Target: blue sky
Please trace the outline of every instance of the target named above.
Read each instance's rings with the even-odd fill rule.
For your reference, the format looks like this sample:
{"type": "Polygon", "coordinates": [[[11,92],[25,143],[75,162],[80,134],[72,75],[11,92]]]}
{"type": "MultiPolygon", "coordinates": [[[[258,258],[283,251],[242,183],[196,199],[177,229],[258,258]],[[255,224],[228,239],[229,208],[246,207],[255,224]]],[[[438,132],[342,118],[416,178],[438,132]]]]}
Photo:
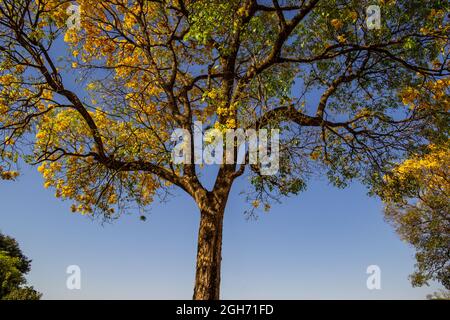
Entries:
{"type": "MultiPolygon", "coordinates": [[[[242,182],[235,185],[226,212],[224,227],[222,277],[222,299],[421,299],[438,287],[412,288],[407,278],[413,269],[414,251],[406,244],[400,241],[394,231],[383,219],[381,203],[377,199],[368,197],[364,188],[356,184],[342,191],[329,185],[324,181],[317,180],[310,183],[308,190],[296,197],[288,198],[281,204],[273,206],[269,214],[262,213],[257,221],[247,221],[242,213],[246,205],[239,193],[246,185],[242,182]],[[381,268],[381,290],[368,290],[366,286],[366,267],[374,263],[381,268]]],[[[106,224],[70,212],[70,203],[55,198],[52,190],[43,189],[43,180],[35,168],[23,166],[23,174],[17,182],[0,182],[1,211],[0,216],[0,230],[18,240],[25,254],[33,259],[32,270],[28,277],[30,283],[43,293],[46,299],[190,299],[193,291],[197,233],[199,214],[194,202],[180,192],[168,203],[155,203],[147,221],[143,223],[136,214],[125,215],[115,222],[106,224]],[[67,290],[66,285],[66,267],[75,264],[81,267],[81,290],[67,290]]]]}

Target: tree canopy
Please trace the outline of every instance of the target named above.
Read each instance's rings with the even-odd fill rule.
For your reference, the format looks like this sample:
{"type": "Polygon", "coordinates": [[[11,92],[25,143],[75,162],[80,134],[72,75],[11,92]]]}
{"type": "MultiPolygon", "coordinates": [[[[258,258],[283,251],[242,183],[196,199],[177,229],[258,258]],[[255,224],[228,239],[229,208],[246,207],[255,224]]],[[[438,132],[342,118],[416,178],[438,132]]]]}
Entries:
{"type": "MultiPolygon", "coordinates": [[[[370,183],[387,162],[418,143],[416,132],[426,125],[426,111],[407,107],[402,93],[448,72],[448,27],[444,1],[431,1],[426,7],[413,1],[384,1],[382,29],[368,31],[365,22],[366,1],[333,1],[287,2],[284,6],[259,4],[255,1],[149,1],[80,1],[82,29],[66,29],[68,1],[22,1],[2,1],[0,17],[1,47],[1,104],[3,178],[14,178],[18,172],[8,169],[20,152],[19,143],[35,134],[32,161],[38,162],[47,186],[56,187],[58,197],[74,199],[74,211],[89,213],[98,208],[109,215],[119,199],[134,200],[144,206],[151,202],[156,191],[174,183],[192,194],[201,186],[193,166],[174,166],[170,160],[170,131],[177,126],[191,130],[194,118],[219,128],[275,126],[288,121],[297,125],[284,125],[283,155],[279,174],[274,177],[261,177],[256,166],[251,169],[251,180],[260,198],[274,190],[282,194],[301,191],[307,174],[319,165],[338,186],[357,176],[370,183]],[[84,74],[89,100],[70,89],[64,82],[63,71],[84,74]],[[60,62],[52,48],[61,34],[71,49],[60,62]],[[309,100],[311,92],[321,94],[319,101],[309,100]]],[[[233,179],[243,173],[226,167],[218,176],[233,179]]]]}
{"type": "Polygon", "coordinates": [[[418,89],[407,93],[408,103],[413,104],[419,108],[434,110],[435,114],[433,120],[423,134],[430,144],[412,153],[409,158],[397,165],[390,174],[385,177],[386,183],[383,187],[382,196],[386,202],[385,212],[387,220],[392,224],[403,239],[415,247],[416,251],[416,270],[411,276],[412,283],[416,286],[427,284],[429,280],[436,280],[443,284],[446,288],[450,290],[450,184],[449,177],[450,159],[449,122],[448,114],[450,103],[448,88],[450,83],[448,79],[430,83],[424,87],[433,91],[432,95],[426,95],[418,89]]]}
{"type": "Polygon", "coordinates": [[[30,270],[31,261],[22,253],[16,240],[0,233],[0,300],[39,300],[42,295],[30,286],[26,286],[26,280],[24,277],[30,270]]]}

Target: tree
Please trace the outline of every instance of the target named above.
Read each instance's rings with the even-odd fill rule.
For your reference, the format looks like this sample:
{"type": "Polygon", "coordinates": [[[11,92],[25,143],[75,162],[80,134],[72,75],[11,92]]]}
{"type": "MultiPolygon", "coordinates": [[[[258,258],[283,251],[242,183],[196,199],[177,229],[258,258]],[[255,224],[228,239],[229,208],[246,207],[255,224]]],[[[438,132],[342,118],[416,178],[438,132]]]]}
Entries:
{"type": "MultiPolygon", "coordinates": [[[[365,20],[370,1],[350,0],[325,1],[187,0],[145,1],[112,0],[106,1],[80,0],[81,26],[79,30],[66,27],[68,1],[44,0],[2,0],[0,8],[1,87],[0,126],[3,135],[2,174],[5,179],[14,179],[18,174],[15,164],[21,156],[30,163],[38,165],[46,181],[44,186],[55,188],[57,197],[74,201],[72,211],[114,218],[133,204],[143,211],[157,195],[164,196],[173,187],[179,187],[193,198],[200,210],[200,221],[194,299],[219,299],[223,217],[229,193],[235,180],[247,175],[251,183],[247,197],[252,204],[249,214],[260,208],[270,209],[270,202],[304,190],[307,179],[315,174],[326,173],[332,183],[341,187],[358,178],[370,187],[379,185],[396,160],[403,159],[409,152],[425,143],[420,133],[426,128],[433,111],[407,107],[399,95],[408,88],[418,88],[449,73],[447,3],[443,1],[429,1],[427,7],[420,1],[380,1],[382,16],[380,30],[369,28],[365,20]],[[279,129],[281,134],[279,166],[275,175],[265,175],[260,164],[220,164],[211,191],[205,188],[201,175],[203,171],[191,154],[190,163],[174,163],[170,154],[175,142],[171,140],[171,132],[179,128],[189,133],[192,143],[197,121],[224,132],[235,128],[279,129]],[[74,90],[70,80],[74,73],[86,90],[74,90]],[[61,40],[63,36],[69,50],[61,58],[61,40]]],[[[234,147],[235,160],[238,146],[235,142],[234,147]]]]}
{"type": "Polygon", "coordinates": [[[18,262],[17,268],[19,272],[25,274],[29,272],[31,268],[31,261],[22,253],[18,244],[16,240],[10,237],[4,235],[0,233],[0,251],[6,252],[6,254],[12,258],[16,258],[18,262]]]}
{"type": "Polygon", "coordinates": [[[450,98],[449,91],[450,79],[446,78],[426,84],[423,91],[417,90],[405,92],[405,99],[417,108],[434,110],[436,116],[423,133],[424,137],[430,142],[428,146],[411,154],[409,158],[397,165],[394,169],[386,178],[386,184],[383,188],[382,196],[386,202],[385,212],[386,218],[395,228],[401,237],[416,249],[416,271],[411,275],[412,285],[417,286],[425,285],[430,280],[437,280],[448,289],[450,289],[450,185],[449,179],[450,157],[449,151],[450,145],[449,136],[448,113],[450,106],[450,98]]]}
{"type": "Polygon", "coordinates": [[[450,290],[450,197],[450,184],[448,179],[449,175],[450,159],[448,151],[449,143],[445,149],[436,150],[435,146],[431,146],[432,151],[424,157],[409,159],[400,165],[396,171],[397,175],[393,183],[398,187],[397,191],[404,191],[401,197],[387,203],[385,210],[387,220],[392,223],[402,238],[414,246],[417,251],[416,256],[416,270],[411,279],[414,286],[422,286],[432,279],[441,282],[446,288],[450,290]]]}
{"type": "Polygon", "coordinates": [[[42,295],[30,286],[23,286],[27,283],[24,275],[30,271],[30,266],[31,262],[21,251],[17,242],[12,238],[4,235],[0,233],[0,300],[39,300],[42,295]]]}
{"type": "Polygon", "coordinates": [[[446,291],[441,291],[439,292],[435,292],[432,294],[427,295],[427,299],[430,300],[450,300],[450,292],[446,291]]]}

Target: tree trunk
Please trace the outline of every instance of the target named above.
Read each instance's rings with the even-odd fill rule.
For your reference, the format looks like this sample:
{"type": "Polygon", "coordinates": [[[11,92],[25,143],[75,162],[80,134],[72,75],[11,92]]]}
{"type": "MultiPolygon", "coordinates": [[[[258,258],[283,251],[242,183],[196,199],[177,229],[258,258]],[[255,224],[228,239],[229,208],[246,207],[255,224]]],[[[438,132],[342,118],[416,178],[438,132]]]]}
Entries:
{"type": "Polygon", "coordinates": [[[201,211],[199,232],[198,237],[198,248],[197,255],[196,276],[193,300],[218,300],[220,296],[220,282],[221,260],[222,238],[222,234],[224,211],[224,207],[217,205],[212,205],[205,203],[200,206],[201,211]]]}

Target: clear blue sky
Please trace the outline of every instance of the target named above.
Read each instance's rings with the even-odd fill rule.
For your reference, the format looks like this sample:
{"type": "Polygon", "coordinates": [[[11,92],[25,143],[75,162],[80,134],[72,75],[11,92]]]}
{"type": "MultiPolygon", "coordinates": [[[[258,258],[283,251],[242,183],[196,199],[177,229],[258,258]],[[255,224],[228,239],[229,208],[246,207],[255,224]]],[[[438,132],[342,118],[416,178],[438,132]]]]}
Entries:
{"type": "MultiPolygon", "coordinates": [[[[222,299],[264,299],[336,299],[398,299],[423,298],[437,288],[412,288],[406,276],[413,270],[413,250],[400,240],[389,225],[384,222],[380,202],[367,196],[364,188],[355,184],[348,189],[340,190],[330,186],[324,181],[315,181],[300,196],[286,199],[282,204],[274,206],[270,213],[261,215],[257,221],[247,221],[243,215],[244,200],[239,194],[246,184],[237,184],[230,199],[225,218],[223,248],[222,299]],[[372,263],[381,267],[381,291],[371,291],[366,288],[366,267],[372,263]]],[[[70,202],[62,202],[53,196],[53,191],[42,188],[43,181],[36,169],[24,166],[23,173],[18,182],[0,182],[1,207],[0,230],[18,240],[26,255],[33,259],[32,270],[28,278],[30,283],[43,292],[46,299],[114,298],[137,299],[190,299],[192,295],[199,215],[195,204],[186,196],[179,194],[167,204],[155,203],[148,220],[142,223],[137,215],[127,215],[111,224],[102,224],[87,217],[70,213],[70,202]],[[82,290],[67,290],[66,285],[66,267],[73,264],[79,265],[82,272],[82,290]]]]}

